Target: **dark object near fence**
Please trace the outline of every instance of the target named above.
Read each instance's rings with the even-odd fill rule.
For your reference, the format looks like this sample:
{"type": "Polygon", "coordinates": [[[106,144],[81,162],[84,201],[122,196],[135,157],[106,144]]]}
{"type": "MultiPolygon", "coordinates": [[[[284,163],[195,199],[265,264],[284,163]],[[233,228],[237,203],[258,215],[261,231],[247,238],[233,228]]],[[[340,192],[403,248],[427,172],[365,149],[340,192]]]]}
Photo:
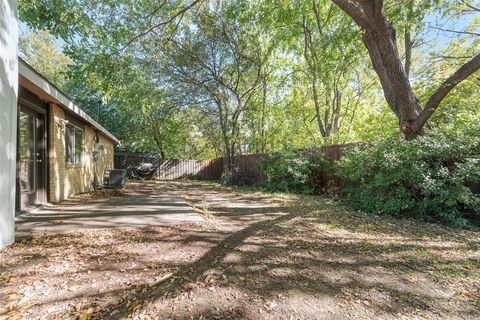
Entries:
{"type": "MultiPolygon", "coordinates": [[[[202,180],[226,180],[223,174],[226,162],[226,158],[219,158],[212,160],[181,160],[161,159],[158,154],[146,153],[115,152],[115,168],[122,168],[127,170],[128,176],[135,177],[134,169],[143,163],[150,163],[157,169],[149,179],[156,179],[169,180],[180,179],[186,179],[190,178],[202,180]]],[[[266,179],[261,170],[261,164],[264,158],[263,154],[252,154],[235,157],[233,162],[234,174],[228,179],[232,184],[239,185],[252,185],[265,183],[266,179]]],[[[333,193],[341,188],[344,182],[340,177],[336,177],[324,167],[319,167],[315,175],[315,191],[318,193],[333,193]]],[[[344,148],[349,145],[331,145],[322,147],[318,149],[328,158],[334,161],[342,157],[344,148]]],[[[312,151],[305,150],[307,153],[312,151]]]]}
{"type": "Polygon", "coordinates": [[[158,168],[156,167],[151,163],[142,163],[138,166],[134,167],[132,167],[132,177],[137,179],[144,180],[150,180],[155,177],[154,176],[156,173],[158,168]]]}
{"type": "Polygon", "coordinates": [[[235,167],[232,173],[228,176],[224,173],[222,174],[221,181],[226,185],[245,186],[254,185],[254,184],[258,183],[257,175],[255,172],[248,169],[243,169],[236,167],[235,167]]]}
{"type": "Polygon", "coordinates": [[[219,180],[222,174],[224,166],[224,163],[222,158],[211,160],[183,160],[161,159],[157,154],[142,153],[116,152],[114,158],[115,168],[122,168],[127,170],[127,176],[137,178],[132,170],[143,163],[150,163],[158,169],[152,177],[152,179],[172,180],[177,179],[184,179],[189,178],[205,180],[219,180]]]}
{"type": "Polygon", "coordinates": [[[113,169],[111,170],[107,170],[106,172],[105,183],[105,187],[109,189],[120,189],[124,188],[126,181],[126,170],[122,169],[113,169]]]}

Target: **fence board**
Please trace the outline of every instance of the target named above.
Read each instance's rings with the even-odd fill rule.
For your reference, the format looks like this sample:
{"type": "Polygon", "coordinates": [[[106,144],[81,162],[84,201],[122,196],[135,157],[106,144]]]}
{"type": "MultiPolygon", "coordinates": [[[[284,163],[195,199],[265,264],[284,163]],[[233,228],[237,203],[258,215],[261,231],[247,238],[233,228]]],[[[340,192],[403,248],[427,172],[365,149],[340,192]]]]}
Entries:
{"type": "Polygon", "coordinates": [[[162,159],[156,154],[116,152],[114,158],[114,164],[116,168],[126,169],[129,176],[132,171],[131,167],[135,167],[143,163],[151,163],[158,168],[156,178],[164,180],[170,180],[192,178],[210,180],[219,180],[221,177],[223,169],[223,160],[222,158],[211,160],[186,160],[162,159]]]}
{"type": "MultiPolygon", "coordinates": [[[[151,163],[158,167],[156,178],[164,180],[171,180],[192,178],[206,180],[220,180],[226,163],[225,158],[219,158],[211,160],[187,160],[161,159],[157,154],[141,153],[116,152],[114,157],[115,168],[122,169],[127,169],[127,174],[131,174],[131,167],[137,166],[141,163],[151,163]]],[[[234,159],[234,165],[241,172],[245,172],[254,177],[253,184],[259,184],[265,182],[265,178],[262,173],[260,165],[265,155],[257,154],[239,156],[234,159]]],[[[326,170],[320,168],[320,174],[322,178],[319,182],[318,190],[325,191],[330,188],[338,188],[342,186],[343,182],[339,177],[330,176],[326,170]]],[[[320,150],[328,157],[335,161],[342,157],[345,145],[329,145],[327,146],[322,146],[320,150]]]]}

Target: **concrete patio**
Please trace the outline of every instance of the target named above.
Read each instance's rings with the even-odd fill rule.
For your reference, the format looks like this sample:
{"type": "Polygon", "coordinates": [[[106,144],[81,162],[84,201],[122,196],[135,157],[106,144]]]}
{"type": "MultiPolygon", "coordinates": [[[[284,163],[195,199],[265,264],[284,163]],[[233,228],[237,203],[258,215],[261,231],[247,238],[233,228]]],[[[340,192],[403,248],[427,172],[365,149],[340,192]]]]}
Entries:
{"type": "Polygon", "coordinates": [[[92,229],[153,226],[158,225],[172,225],[184,223],[201,223],[204,219],[191,208],[182,198],[169,195],[153,195],[131,195],[91,200],[86,201],[80,204],[70,204],[50,205],[36,209],[19,217],[16,222],[16,238],[19,239],[37,233],[58,233],[76,231],[84,229],[92,229]]]}

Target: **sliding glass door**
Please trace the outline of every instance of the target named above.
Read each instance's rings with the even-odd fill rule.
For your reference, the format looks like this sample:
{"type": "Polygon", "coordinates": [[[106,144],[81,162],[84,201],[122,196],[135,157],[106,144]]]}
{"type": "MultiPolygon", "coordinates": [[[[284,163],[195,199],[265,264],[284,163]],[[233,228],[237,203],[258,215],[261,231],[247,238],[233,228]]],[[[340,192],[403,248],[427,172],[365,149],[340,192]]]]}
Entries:
{"type": "Polygon", "coordinates": [[[19,114],[18,145],[18,150],[17,189],[17,197],[19,197],[20,210],[36,205],[44,201],[44,195],[38,192],[45,192],[44,184],[45,180],[44,159],[45,161],[43,144],[45,140],[43,125],[43,116],[20,108],[19,114]]]}

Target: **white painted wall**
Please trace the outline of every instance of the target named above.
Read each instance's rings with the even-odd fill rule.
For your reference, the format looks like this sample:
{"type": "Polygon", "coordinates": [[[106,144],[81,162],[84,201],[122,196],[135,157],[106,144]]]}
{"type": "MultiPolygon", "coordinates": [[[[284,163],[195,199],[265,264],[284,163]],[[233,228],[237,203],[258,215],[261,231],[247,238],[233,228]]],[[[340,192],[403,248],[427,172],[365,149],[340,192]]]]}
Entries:
{"type": "Polygon", "coordinates": [[[17,53],[18,27],[17,0],[0,0],[0,249],[14,242],[15,210],[16,145],[17,111],[18,77],[18,57],[17,53]]]}

